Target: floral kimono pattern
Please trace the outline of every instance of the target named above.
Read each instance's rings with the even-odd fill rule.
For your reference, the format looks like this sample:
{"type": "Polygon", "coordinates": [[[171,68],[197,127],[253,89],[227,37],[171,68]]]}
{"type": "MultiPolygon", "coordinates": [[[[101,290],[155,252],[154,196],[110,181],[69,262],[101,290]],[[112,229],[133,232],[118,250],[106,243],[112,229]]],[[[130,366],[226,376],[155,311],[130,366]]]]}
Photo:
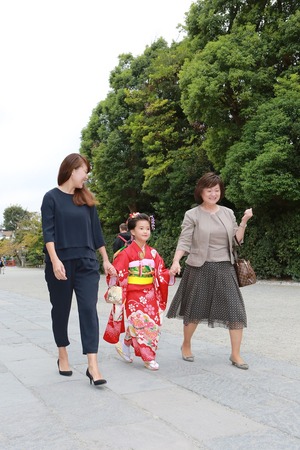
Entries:
{"type": "MultiPolygon", "coordinates": [[[[147,245],[143,253],[135,241],[130,246],[121,251],[117,256],[113,263],[118,273],[118,284],[122,287],[123,299],[123,306],[113,305],[103,338],[108,342],[113,343],[117,343],[122,332],[126,331],[125,338],[129,344],[133,346],[136,356],[141,357],[145,361],[149,361],[154,360],[159,339],[162,322],[162,313],[166,309],[169,284],[174,284],[174,277],[170,277],[169,270],[165,269],[164,262],[156,250],[147,245]]],[[[116,280],[115,278],[108,276],[107,281],[109,285],[115,284],[116,280]]]]}

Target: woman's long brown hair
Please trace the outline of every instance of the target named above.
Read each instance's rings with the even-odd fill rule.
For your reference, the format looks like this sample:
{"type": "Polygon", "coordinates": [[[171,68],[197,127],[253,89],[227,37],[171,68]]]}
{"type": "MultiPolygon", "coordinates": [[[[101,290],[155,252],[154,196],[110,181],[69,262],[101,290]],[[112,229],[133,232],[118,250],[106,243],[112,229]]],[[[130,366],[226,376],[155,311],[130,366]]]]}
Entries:
{"type": "MultiPolygon", "coordinates": [[[[62,161],[57,178],[58,184],[60,186],[69,180],[74,169],[77,169],[83,165],[86,165],[88,173],[90,172],[91,168],[90,164],[87,158],[77,153],[71,153],[62,161]]],[[[94,196],[88,188],[85,185],[81,188],[76,188],[73,196],[73,200],[76,206],[81,206],[86,204],[89,206],[93,206],[97,204],[97,201],[94,196]]]]}

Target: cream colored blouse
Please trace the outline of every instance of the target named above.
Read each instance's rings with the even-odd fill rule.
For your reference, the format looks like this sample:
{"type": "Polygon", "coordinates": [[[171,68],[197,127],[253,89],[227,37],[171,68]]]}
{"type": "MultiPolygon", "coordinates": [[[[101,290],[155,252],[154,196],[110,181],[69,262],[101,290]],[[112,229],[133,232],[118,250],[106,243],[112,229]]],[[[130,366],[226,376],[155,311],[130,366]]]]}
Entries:
{"type": "Polygon", "coordinates": [[[228,237],[227,232],[223,224],[220,220],[217,212],[213,214],[208,213],[210,216],[209,221],[210,219],[210,234],[209,238],[208,251],[206,261],[213,262],[230,261],[228,242],[228,237]]]}

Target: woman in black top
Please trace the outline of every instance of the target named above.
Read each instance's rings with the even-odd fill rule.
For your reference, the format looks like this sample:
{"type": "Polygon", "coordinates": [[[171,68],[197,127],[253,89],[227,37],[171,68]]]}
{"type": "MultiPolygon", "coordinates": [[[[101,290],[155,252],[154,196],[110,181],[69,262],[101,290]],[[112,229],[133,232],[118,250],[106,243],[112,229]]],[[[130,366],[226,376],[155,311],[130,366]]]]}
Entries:
{"type": "Polygon", "coordinates": [[[88,367],[86,373],[91,383],[98,385],[106,383],[101,374],[98,367],[97,356],[99,340],[99,327],[97,309],[99,278],[99,264],[96,254],[97,248],[102,257],[105,274],[115,275],[115,270],[108,259],[100,223],[95,205],[96,201],[93,195],[85,186],[90,170],[90,165],[87,159],[80,154],[72,153],[63,160],[58,173],[58,186],[45,194],[41,208],[43,233],[45,245],[45,277],[47,282],[52,308],[51,314],[54,337],[58,350],[58,358],[57,362],[59,374],[71,377],[72,373],[69,366],[68,355],[66,348],[70,343],[68,337],[68,322],[71,306],[73,291],[77,300],[83,353],[88,355],[88,367]]]}

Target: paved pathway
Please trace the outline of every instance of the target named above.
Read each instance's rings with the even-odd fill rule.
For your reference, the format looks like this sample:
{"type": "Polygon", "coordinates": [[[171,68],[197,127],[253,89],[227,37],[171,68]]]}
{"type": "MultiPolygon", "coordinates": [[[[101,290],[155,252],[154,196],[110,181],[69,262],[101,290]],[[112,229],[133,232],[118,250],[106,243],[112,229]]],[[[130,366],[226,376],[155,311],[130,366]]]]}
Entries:
{"type": "MultiPolygon", "coordinates": [[[[248,327],[245,331],[243,350],[243,356],[250,366],[248,371],[239,370],[229,364],[229,339],[227,330],[199,327],[195,336],[193,350],[196,356],[194,364],[181,360],[180,353],[182,323],[176,320],[165,319],[157,359],[160,364],[159,372],[149,372],[137,358],[131,366],[119,359],[114,347],[101,340],[99,358],[101,369],[108,382],[105,387],[97,388],[90,385],[85,375],[86,360],[81,351],[76,302],[71,310],[70,325],[71,344],[69,353],[74,373],[71,379],[59,376],[56,365],[57,352],[52,337],[48,296],[42,269],[7,268],[0,280],[0,449],[29,450],[57,449],[61,450],[104,449],[139,450],[158,449],[187,450],[198,449],[215,450],[264,449],[269,450],[300,449],[300,285],[296,283],[287,284],[260,282],[243,290],[248,316],[248,327]]],[[[102,333],[110,307],[102,301],[105,284],[102,276],[99,294],[99,314],[102,333]]],[[[170,300],[176,290],[176,286],[170,289],[170,300]]]]}

